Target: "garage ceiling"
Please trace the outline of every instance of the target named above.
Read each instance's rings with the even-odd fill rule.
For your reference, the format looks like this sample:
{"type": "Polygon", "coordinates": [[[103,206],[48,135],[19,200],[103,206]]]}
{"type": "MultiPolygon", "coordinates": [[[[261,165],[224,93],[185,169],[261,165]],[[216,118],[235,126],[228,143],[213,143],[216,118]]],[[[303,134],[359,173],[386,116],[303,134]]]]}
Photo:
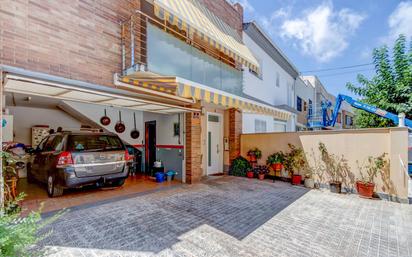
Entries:
{"type": "Polygon", "coordinates": [[[51,82],[11,74],[7,74],[5,78],[4,87],[5,92],[9,92],[28,95],[50,98],[56,100],[64,100],[81,102],[129,109],[143,111],[167,114],[179,113],[186,112],[199,111],[198,109],[188,108],[184,106],[163,103],[150,100],[141,99],[132,96],[133,94],[127,91],[116,91],[120,93],[105,92],[104,90],[94,89],[84,88],[76,86],[51,82]]]}

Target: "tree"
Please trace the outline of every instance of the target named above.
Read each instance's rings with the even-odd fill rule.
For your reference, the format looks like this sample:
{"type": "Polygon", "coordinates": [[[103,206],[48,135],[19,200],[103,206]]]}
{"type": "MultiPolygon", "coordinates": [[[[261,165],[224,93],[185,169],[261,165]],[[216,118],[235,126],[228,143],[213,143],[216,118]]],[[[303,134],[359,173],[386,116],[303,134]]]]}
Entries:
{"type": "MultiPolygon", "coordinates": [[[[373,49],[373,62],[375,66],[375,74],[372,79],[367,79],[363,74],[358,74],[357,78],[359,86],[349,83],[346,84],[348,89],[360,97],[362,102],[369,104],[393,113],[405,113],[407,118],[412,119],[412,39],[409,43],[409,47],[407,47],[407,41],[405,35],[400,35],[395,42],[392,53],[392,57],[389,56],[389,49],[386,45],[382,47],[373,49]]],[[[368,127],[381,127],[394,126],[392,121],[367,112],[362,110],[356,110],[355,126],[363,128],[368,127]]]]}

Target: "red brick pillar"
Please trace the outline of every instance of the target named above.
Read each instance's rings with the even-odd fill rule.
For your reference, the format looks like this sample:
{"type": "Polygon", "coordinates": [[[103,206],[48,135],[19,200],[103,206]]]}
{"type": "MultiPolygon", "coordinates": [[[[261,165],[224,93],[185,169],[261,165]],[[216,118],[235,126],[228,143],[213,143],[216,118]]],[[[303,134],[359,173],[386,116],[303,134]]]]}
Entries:
{"type": "Polygon", "coordinates": [[[203,174],[201,164],[201,121],[200,117],[193,117],[193,113],[186,113],[186,122],[185,126],[186,128],[186,133],[185,137],[186,141],[186,164],[186,183],[192,184],[193,183],[199,182],[203,174]]]}
{"type": "Polygon", "coordinates": [[[229,159],[230,163],[231,163],[233,159],[234,159],[240,155],[240,135],[242,132],[242,114],[240,110],[239,109],[231,108],[233,109],[229,109],[229,159]]]}

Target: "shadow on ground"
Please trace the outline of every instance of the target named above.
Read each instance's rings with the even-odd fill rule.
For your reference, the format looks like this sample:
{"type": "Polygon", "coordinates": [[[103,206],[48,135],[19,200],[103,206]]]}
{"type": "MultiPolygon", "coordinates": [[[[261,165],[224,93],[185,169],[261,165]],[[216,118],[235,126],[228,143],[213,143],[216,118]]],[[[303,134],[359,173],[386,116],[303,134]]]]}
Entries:
{"type": "Polygon", "coordinates": [[[71,211],[45,229],[53,229],[52,235],[40,242],[38,246],[52,246],[119,250],[152,252],[157,253],[177,243],[182,235],[204,225],[209,225],[237,239],[241,240],[285,208],[294,202],[306,193],[307,189],[290,185],[289,183],[252,180],[243,178],[227,177],[225,178],[213,179],[199,185],[187,186],[132,198],[83,208],[79,208],[71,211]]]}

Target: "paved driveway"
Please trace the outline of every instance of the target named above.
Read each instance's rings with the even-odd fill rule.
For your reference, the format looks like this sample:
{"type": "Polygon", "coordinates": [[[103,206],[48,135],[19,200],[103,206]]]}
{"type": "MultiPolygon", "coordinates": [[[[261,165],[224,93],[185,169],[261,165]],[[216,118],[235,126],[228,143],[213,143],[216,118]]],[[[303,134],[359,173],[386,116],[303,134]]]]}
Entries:
{"type": "Polygon", "coordinates": [[[61,256],[145,256],[149,255],[170,256],[406,256],[412,256],[412,206],[380,201],[361,199],[354,195],[336,195],[315,190],[309,191],[301,187],[294,187],[286,183],[254,180],[228,177],[211,180],[206,183],[190,186],[184,186],[122,200],[72,210],[50,226],[53,230],[53,234],[38,245],[47,248],[50,255],[61,256]]]}

